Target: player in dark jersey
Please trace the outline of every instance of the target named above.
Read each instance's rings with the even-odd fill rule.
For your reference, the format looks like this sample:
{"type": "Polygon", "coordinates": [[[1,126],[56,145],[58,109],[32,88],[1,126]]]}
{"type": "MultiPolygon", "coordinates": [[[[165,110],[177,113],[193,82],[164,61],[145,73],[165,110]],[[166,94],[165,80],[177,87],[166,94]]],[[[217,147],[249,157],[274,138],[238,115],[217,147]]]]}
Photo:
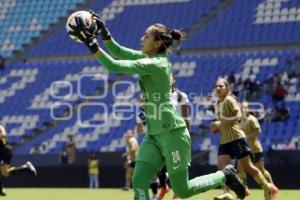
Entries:
{"type": "Polygon", "coordinates": [[[0,171],[1,175],[0,184],[0,194],[1,196],[5,196],[6,194],[3,187],[2,181],[2,177],[7,177],[23,172],[29,172],[35,176],[37,175],[37,171],[33,165],[30,161],[28,161],[24,164],[21,166],[16,167],[11,165],[12,151],[12,146],[8,144],[6,131],[4,127],[0,124],[0,171]]]}

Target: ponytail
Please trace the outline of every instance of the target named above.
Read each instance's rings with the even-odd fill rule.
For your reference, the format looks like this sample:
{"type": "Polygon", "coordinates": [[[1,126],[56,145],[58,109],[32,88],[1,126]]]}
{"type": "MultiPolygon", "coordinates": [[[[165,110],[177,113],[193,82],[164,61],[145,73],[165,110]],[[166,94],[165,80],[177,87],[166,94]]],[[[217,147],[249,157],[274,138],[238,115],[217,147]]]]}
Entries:
{"type": "Polygon", "coordinates": [[[177,41],[178,44],[176,45],[179,47],[175,48],[178,50],[180,45],[179,46],[181,38],[182,40],[183,33],[180,31],[175,29],[171,29],[164,25],[159,23],[155,24],[153,26],[155,30],[154,35],[155,33],[155,40],[161,41],[163,45],[161,47],[159,50],[159,52],[166,52],[169,47],[173,44],[173,41],[177,41]]]}

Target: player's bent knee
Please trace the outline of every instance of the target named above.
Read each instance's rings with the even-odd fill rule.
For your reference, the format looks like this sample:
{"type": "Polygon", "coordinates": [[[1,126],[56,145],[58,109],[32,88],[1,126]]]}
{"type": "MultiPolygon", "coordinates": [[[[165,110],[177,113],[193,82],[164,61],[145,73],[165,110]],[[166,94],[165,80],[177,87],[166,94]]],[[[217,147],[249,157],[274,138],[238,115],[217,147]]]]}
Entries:
{"type": "Polygon", "coordinates": [[[178,198],[179,197],[181,199],[186,199],[190,197],[191,195],[186,192],[182,191],[177,192],[179,191],[174,191],[174,192],[178,198]]]}
{"type": "Polygon", "coordinates": [[[173,190],[176,195],[181,199],[186,199],[192,196],[188,191],[189,190],[185,187],[183,187],[179,185],[171,188],[173,189],[173,190]]]}

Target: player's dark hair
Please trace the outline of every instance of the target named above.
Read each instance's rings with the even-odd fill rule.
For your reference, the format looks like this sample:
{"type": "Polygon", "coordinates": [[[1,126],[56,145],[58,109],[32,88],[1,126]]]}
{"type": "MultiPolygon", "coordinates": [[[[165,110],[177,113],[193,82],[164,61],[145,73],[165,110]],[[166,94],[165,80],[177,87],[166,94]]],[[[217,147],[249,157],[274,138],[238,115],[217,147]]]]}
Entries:
{"type": "MultiPolygon", "coordinates": [[[[158,51],[159,53],[164,52],[172,45],[174,40],[180,42],[181,39],[183,35],[183,33],[178,30],[169,28],[165,25],[158,23],[157,23],[153,25],[154,29],[154,34],[155,38],[153,38],[157,41],[161,41],[163,44],[158,51]]],[[[179,47],[179,42],[178,45],[179,47]]]]}

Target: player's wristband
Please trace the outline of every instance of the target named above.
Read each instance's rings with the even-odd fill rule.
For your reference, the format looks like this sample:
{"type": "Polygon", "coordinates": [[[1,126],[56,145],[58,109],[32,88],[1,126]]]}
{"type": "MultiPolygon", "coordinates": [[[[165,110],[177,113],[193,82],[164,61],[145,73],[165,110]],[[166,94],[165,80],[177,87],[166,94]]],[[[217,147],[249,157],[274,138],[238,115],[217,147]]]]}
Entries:
{"type": "Polygon", "coordinates": [[[107,28],[105,27],[104,27],[101,33],[101,36],[102,40],[110,40],[111,39],[111,35],[107,28]]]}
{"type": "Polygon", "coordinates": [[[98,51],[100,47],[99,48],[99,44],[96,38],[91,39],[93,40],[88,41],[85,43],[91,52],[94,54],[98,51]]]}

